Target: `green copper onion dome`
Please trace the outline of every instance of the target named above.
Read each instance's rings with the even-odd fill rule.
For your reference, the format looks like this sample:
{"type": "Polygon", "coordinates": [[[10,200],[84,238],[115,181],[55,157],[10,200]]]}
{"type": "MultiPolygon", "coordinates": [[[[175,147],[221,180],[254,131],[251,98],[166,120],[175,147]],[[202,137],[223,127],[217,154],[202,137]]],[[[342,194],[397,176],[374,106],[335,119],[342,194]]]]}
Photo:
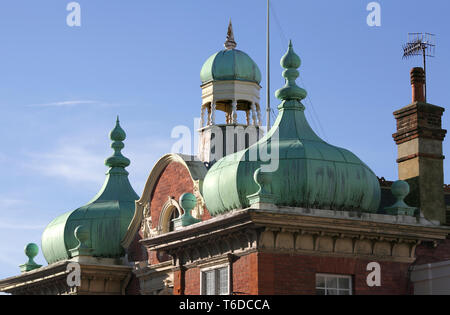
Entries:
{"type": "Polygon", "coordinates": [[[92,249],[91,255],[97,257],[116,258],[124,255],[124,251],[121,245],[121,241],[134,214],[135,202],[139,197],[133,189],[128,179],[128,173],[125,169],[131,162],[121,154],[126,136],[117,119],[116,125],[110,134],[114,154],[104,162],[109,168],[103,187],[89,203],[73,211],[68,212],[58,217],[47,226],[42,235],[42,249],[44,256],[49,264],[71,258],[70,249],[76,248],[80,243],[76,238],[74,232],[77,227],[83,226],[89,238],[86,245],[92,249]]]}
{"type": "Polygon", "coordinates": [[[225,49],[216,53],[207,59],[207,60],[202,67],[200,75],[202,83],[203,84],[213,81],[222,81],[233,80],[253,82],[259,84],[261,81],[261,74],[260,70],[256,64],[245,52],[235,49],[236,45],[234,38],[231,22],[230,20],[228,31],[227,41],[225,43],[225,49]]]}
{"type": "Polygon", "coordinates": [[[297,86],[295,81],[299,74],[300,58],[295,53],[290,42],[288,51],[281,60],[281,64],[284,69],[283,75],[286,81],[286,85],[275,93],[282,102],[278,107],[279,111],[278,117],[268,134],[254,145],[245,150],[226,156],[213,165],[205,177],[202,192],[209,212],[214,216],[235,209],[250,207],[249,197],[261,191],[261,187],[255,182],[255,178],[267,178],[268,192],[276,205],[308,208],[342,210],[353,210],[367,212],[376,212],[380,202],[380,189],[377,177],[359,158],[349,151],[326,143],[314,133],[307,121],[304,112],[305,108],[301,102],[307,95],[305,90],[297,86]],[[261,166],[272,172],[263,177],[259,174],[261,166]],[[266,159],[267,152],[272,156],[271,160],[266,159]]]}

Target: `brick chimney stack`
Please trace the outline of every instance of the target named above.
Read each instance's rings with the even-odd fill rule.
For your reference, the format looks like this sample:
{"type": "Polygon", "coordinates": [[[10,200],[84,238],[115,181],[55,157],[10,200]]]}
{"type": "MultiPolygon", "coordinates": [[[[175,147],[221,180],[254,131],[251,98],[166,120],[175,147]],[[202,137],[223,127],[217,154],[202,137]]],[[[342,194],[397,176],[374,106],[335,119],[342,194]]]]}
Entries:
{"type": "Polygon", "coordinates": [[[397,131],[393,136],[398,148],[398,161],[399,179],[407,181],[411,187],[411,192],[406,203],[419,208],[427,220],[435,220],[445,224],[446,220],[446,211],[443,187],[444,183],[443,160],[444,160],[442,144],[447,131],[442,129],[442,115],[446,109],[425,102],[425,76],[423,68],[414,68],[411,70],[412,102],[413,103],[393,113],[397,121],[397,131]]]}

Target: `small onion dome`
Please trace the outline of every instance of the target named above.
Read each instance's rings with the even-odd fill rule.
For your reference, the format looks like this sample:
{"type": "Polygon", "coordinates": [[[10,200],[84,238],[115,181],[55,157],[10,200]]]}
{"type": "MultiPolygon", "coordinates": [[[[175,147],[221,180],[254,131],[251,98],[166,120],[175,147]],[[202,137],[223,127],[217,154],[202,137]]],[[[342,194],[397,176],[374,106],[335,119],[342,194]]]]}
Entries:
{"type": "Polygon", "coordinates": [[[102,188],[89,203],[73,211],[68,212],[58,217],[47,226],[42,235],[42,250],[45,258],[49,264],[71,258],[71,249],[75,249],[80,243],[74,232],[78,226],[83,226],[83,230],[78,229],[78,236],[89,235],[86,246],[92,249],[91,254],[97,257],[115,258],[124,256],[124,251],[121,245],[121,241],[126,233],[129,224],[134,214],[135,202],[139,198],[129,182],[128,173],[125,169],[131,162],[121,154],[121,150],[124,146],[123,141],[126,136],[117,119],[116,126],[110,134],[110,138],[113,142],[111,146],[114,150],[113,156],[105,160],[105,164],[110,167],[106,174],[107,176],[102,188]]]}
{"type": "Polygon", "coordinates": [[[224,81],[233,80],[253,82],[259,84],[261,81],[261,73],[259,68],[257,65],[245,52],[235,49],[236,45],[234,38],[231,21],[228,30],[227,39],[224,45],[225,49],[216,53],[207,59],[207,60],[202,67],[200,77],[203,84],[213,81],[224,81]]]}
{"type": "Polygon", "coordinates": [[[306,91],[296,85],[295,81],[299,74],[296,68],[300,66],[300,58],[295,54],[291,42],[288,51],[280,62],[284,69],[283,75],[287,84],[276,92],[276,96],[282,101],[277,119],[268,134],[254,145],[245,150],[226,156],[213,165],[205,177],[202,192],[207,208],[213,216],[235,209],[250,207],[249,197],[257,193],[260,188],[254,179],[255,171],[271,163],[275,167],[271,174],[268,193],[273,197],[274,203],[280,206],[341,210],[354,210],[366,212],[377,212],[380,201],[380,186],[376,175],[355,155],[347,150],[328,144],[316,135],[308,123],[304,113],[305,108],[301,102],[306,96],[306,91]],[[260,152],[270,152],[273,161],[263,162],[260,152]],[[278,158],[274,153],[278,151],[278,158]]]}

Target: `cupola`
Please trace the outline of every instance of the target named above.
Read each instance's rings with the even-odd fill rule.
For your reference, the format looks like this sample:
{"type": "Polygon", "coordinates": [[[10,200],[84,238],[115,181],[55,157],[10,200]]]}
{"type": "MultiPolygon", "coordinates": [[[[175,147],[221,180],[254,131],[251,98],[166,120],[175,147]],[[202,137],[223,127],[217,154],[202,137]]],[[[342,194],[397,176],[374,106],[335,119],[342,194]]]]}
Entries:
{"type": "MultiPolygon", "coordinates": [[[[200,134],[199,159],[205,162],[212,163],[227,154],[237,152],[235,141],[225,135],[226,126],[238,126],[250,130],[249,133],[257,135],[251,140],[245,140],[245,148],[259,140],[262,135],[259,129],[262,123],[260,103],[261,73],[256,63],[243,51],[236,49],[237,45],[234,36],[232,24],[230,20],[224,49],[210,56],[202,67],[200,75],[201,81],[202,96],[200,134]],[[211,154],[214,149],[211,143],[214,138],[223,140],[223,149],[217,150],[221,154],[211,154]],[[221,123],[217,112],[223,112],[225,116],[221,123]],[[224,143],[231,142],[232,149],[227,151],[224,143]],[[239,119],[238,112],[242,112],[246,115],[239,119]],[[216,133],[221,133],[217,137],[216,133]]],[[[245,136],[243,132],[236,131],[238,137],[245,136]]]]}

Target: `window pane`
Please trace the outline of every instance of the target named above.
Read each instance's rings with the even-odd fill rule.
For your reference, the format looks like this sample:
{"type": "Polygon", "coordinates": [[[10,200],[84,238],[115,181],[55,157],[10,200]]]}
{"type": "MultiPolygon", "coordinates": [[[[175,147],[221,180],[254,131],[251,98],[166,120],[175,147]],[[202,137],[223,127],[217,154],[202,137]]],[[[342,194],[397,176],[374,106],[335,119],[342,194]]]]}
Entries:
{"type": "Polygon", "coordinates": [[[350,295],[350,291],[344,290],[340,290],[338,295],[350,295]]]}
{"type": "Polygon", "coordinates": [[[339,278],[338,281],[338,288],[341,289],[350,289],[350,279],[348,278],[339,278]]]}
{"type": "Polygon", "coordinates": [[[209,272],[205,272],[206,278],[205,285],[205,289],[206,295],[215,295],[215,277],[214,271],[207,271],[209,272]]]}
{"type": "Polygon", "coordinates": [[[316,288],[325,288],[325,277],[321,276],[316,276],[316,288]]]}
{"type": "Polygon", "coordinates": [[[338,295],[338,291],[336,290],[331,289],[327,289],[326,291],[326,295],[338,295]]]}
{"type": "Polygon", "coordinates": [[[228,294],[228,268],[223,268],[219,269],[219,285],[220,291],[219,289],[219,294],[224,295],[224,294],[228,294]]]}
{"type": "Polygon", "coordinates": [[[334,277],[331,276],[326,278],[326,286],[327,288],[336,289],[338,288],[337,283],[338,285],[337,280],[339,280],[335,277],[334,277]]]}
{"type": "Polygon", "coordinates": [[[325,295],[325,289],[317,289],[316,291],[316,295],[325,295]]]}

